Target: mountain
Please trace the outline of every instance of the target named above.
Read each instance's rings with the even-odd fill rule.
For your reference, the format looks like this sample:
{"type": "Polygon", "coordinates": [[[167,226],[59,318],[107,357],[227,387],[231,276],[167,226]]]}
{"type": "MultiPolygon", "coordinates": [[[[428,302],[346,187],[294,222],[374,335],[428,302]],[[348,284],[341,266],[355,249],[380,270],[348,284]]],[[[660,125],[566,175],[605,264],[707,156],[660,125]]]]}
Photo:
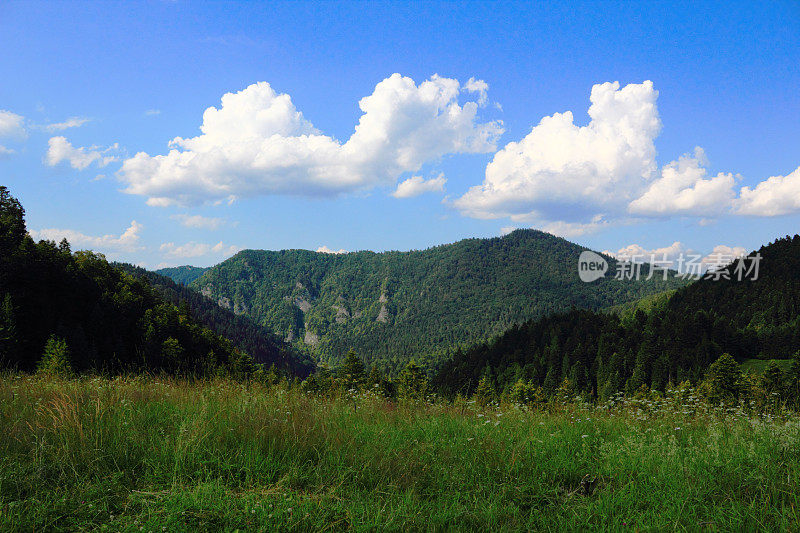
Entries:
{"type": "Polygon", "coordinates": [[[754,273],[757,264],[759,274],[739,277],[736,262],[722,270],[719,279],[703,279],[670,293],[647,298],[642,305],[625,308],[620,314],[579,311],[558,314],[514,327],[493,339],[456,352],[451,359],[442,364],[434,379],[435,388],[447,395],[472,391],[484,375],[498,388],[505,390],[521,379],[551,392],[567,378],[576,391],[593,392],[601,398],[619,390],[635,391],[642,385],[661,390],[669,381],[699,380],[712,362],[726,352],[742,362],[753,359],[788,359],[800,349],[800,234],[778,240],[756,251],[742,265],[754,273]]]}
{"type": "Polygon", "coordinates": [[[188,265],[159,269],[154,272],[171,279],[175,282],[182,285],[187,285],[201,276],[208,268],[196,267],[188,265]]]}
{"type": "Polygon", "coordinates": [[[92,371],[113,373],[133,371],[163,371],[196,375],[207,375],[222,371],[242,375],[256,370],[252,358],[234,347],[229,341],[195,321],[186,308],[179,308],[168,301],[144,279],[132,276],[108,263],[102,255],[86,251],[72,252],[66,239],[58,245],[51,241],[34,242],[26,230],[23,206],[0,185],[0,366],[32,371],[45,359],[54,363],[59,370],[92,371]]]}
{"type": "MultiPolygon", "coordinates": [[[[113,265],[133,276],[144,280],[157,291],[167,301],[178,307],[185,307],[194,319],[217,334],[227,339],[236,347],[253,357],[256,362],[275,367],[286,374],[306,378],[314,369],[316,364],[307,356],[299,352],[281,338],[265,328],[256,324],[248,316],[238,315],[210,300],[197,291],[158,273],[149,271],[129,264],[118,264],[113,265]]],[[[189,269],[206,270],[195,267],[178,267],[176,271],[189,269]]]]}
{"type": "Polygon", "coordinates": [[[203,273],[189,285],[236,314],[247,314],[258,324],[276,332],[324,362],[336,364],[348,349],[353,348],[370,364],[377,364],[389,372],[396,372],[413,357],[430,365],[448,357],[447,348],[497,335],[517,323],[573,308],[598,309],[629,302],[648,295],[683,286],[685,282],[672,276],[663,281],[658,275],[650,280],[615,280],[616,261],[610,258],[607,276],[589,284],[578,278],[577,261],[584,248],[541,231],[518,230],[502,238],[469,239],[420,251],[375,253],[366,251],[341,254],[320,253],[303,250],[266,251],[246,250],[203,273]]]}

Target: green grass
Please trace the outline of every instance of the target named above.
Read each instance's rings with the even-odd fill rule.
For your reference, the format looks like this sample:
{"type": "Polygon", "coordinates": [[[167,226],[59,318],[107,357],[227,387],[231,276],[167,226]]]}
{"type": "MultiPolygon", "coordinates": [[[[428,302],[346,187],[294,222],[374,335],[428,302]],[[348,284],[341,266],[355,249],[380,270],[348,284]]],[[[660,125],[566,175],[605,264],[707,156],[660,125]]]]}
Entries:
{"type": "Polygon", "coordinates": [[[220,381],[198,383],[150,378],[56,380],[6,374],[0,381],[0,530],[114,530],[129,531],[264,530],[353,530],[722,531],[797,531],[800,527],[800,421],[793,417],[754,416],[739,409],[712,409],[688,393],[662,401],[620,401],[608,410],[569,405],[534,411],[507,406],[482,409],[470,403],[394,404],[369,395],[340,399],[313,398],[297,390],[220,381]]]}
{"type": "Polygon", "coordinates": [[[746,359],[740,365],[742,372],[762,375],[771,362],[775,362],[780,369],[784,371],[788,370],[791,365],[791,359],[746,359]]]}

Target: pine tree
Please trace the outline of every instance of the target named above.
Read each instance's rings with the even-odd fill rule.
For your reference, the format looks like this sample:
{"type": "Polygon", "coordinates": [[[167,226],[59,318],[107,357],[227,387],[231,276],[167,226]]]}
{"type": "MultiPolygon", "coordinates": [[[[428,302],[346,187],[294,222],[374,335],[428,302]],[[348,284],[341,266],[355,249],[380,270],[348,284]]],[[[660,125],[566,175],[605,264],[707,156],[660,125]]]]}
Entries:
{"type": "Polygon", "coordinates": [[[45,346],[42,357],[38,365],[37,371],[43,374],[67,377],[72,374],[72,369],[70,359],[70,351],[66,342],[64,339],[55,335],[51,335],[48,340],[45,346]]]}
{"type": "Polygon", "coordinates": [[[427,393],[428,383],[424,372],[413,358],[404,368],[400,375],[399,382],[399,392],[404,397],[412,399],[424,399],[427,393]]]}
{"type": "Polygon", "coordinates": [[[479,382],[473,395],[473,397],[480,406],[485,406],[492,402],[495,398],[495,389],[489,375],[484,374],[479,382]]]}
{"type": "Polygon", "coordinates": [[[355,351],[351,349],[346,355],[343,363],[337,373],[341,383],[345,390],[359,390],[364,385],[366,376],[364,364],[358,356],[355,351]]]}
{"type": "Polygon", "coordinates": [[[724,401],[729,402],[738,399],[741,387],[742,374],[738,364],[729,354],[726,353],[721,356],[709,366],[703,386],[706,394],[713,403],[724,401]]]}

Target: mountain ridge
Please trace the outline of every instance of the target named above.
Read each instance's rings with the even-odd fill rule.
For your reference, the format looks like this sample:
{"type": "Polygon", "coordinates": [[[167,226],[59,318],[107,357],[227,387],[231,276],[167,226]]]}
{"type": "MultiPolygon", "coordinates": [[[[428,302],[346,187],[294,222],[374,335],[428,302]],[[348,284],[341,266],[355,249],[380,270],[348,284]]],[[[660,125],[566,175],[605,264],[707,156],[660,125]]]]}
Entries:
{"type": "Polygon", "coordinates": [[[367,251],[333,254],[301,250],[243,250],[227,260],[206,270],[188,285],[236,313],[249,315],[256,323],[275,332],[324,363],[336,364],[350,347],[392,373],[413,358],[435,364],[450,347],[476,341],[498,333],[515,324],[573,307],[598,309],[627,302],[686,284],[672,275],[666,280],[614,280],[615,259],[604,255],[610,266],[606,277],[592,283],[582,283],[577,276],[577,257],[587,248],[537,230],[517,230],[503,237],[466,239],[421,250],[377,252],[367,251]]]}

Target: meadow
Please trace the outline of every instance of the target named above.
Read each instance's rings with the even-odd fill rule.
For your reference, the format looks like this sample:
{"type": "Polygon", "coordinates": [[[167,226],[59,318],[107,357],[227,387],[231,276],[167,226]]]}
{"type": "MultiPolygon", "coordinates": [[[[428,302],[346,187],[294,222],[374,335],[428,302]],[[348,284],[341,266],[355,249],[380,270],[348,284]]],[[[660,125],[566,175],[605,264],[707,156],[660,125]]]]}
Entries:
{"type": "Polygon", "coordinates": [[[470,401],[388,401],[370,392],[320,397],[285,384],[270,386],[226,380],[191,381],[166,377],[83,378],[71,379],[5,373],[0,380],[0,530],[218,531],[456,530],[621,531],[800,531],[800,418],[787,412],[755,413],[743,406],[711,407],[689,389],[673,391],[663,398],[624,399],[620,395],[600,407],[566,401],[530,408],[505,403],[482,406],[470,401]]]}

